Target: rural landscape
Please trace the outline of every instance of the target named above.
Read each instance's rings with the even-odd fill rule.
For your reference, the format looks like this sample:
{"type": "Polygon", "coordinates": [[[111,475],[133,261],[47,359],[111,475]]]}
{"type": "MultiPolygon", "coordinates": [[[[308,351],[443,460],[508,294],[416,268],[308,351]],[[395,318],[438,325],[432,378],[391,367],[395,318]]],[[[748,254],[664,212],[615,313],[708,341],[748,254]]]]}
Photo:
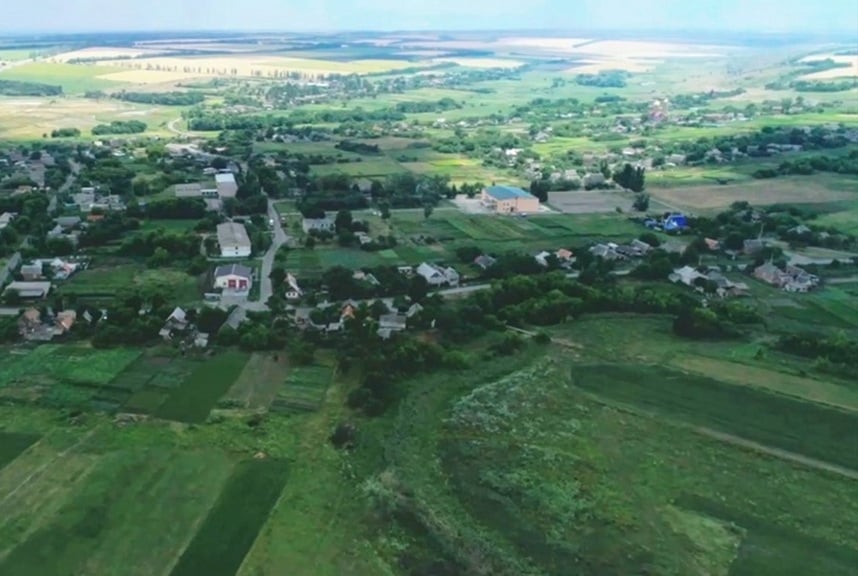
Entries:
{"type": "Polygon", "coordinates": [[[857,35],[605,32],[580,32],[121,32],[0,36],[0,574],[12,576],[558,576],[575,575],[850,576],[858,570],[858,72],[857,35]]]}

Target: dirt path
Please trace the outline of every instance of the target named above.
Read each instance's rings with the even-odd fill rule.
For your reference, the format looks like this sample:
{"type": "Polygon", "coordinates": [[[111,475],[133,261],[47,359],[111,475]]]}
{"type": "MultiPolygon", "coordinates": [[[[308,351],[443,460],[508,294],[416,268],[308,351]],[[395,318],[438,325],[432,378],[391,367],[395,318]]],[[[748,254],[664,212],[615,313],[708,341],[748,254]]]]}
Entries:
{"type": "Polygon", "coordinates": [[[854,480],[858,480],[858,471],[831,463],[804,456],[793,452],[765,445],[730,434],[704,427],[693,427],[693,430],[701,434],[726,443],[763,453],[787,461],[798,463],[811,468],[836,474],[854,480]]]}
{"type": "Polygon", "coordinates": [[[805,456],[801,454],[759,443],[742,437],[701,426],[697,426],[631,405],[606,399],[602,397],[575,387],[593,401],[606,406],[635,415],[641,415],[685,429],[734,446],[755,451],[786,461],[799,464],[815,470],[823,471],[854,480],[858,480],[858,470],[852,469],[829,462],[805,456]]]}

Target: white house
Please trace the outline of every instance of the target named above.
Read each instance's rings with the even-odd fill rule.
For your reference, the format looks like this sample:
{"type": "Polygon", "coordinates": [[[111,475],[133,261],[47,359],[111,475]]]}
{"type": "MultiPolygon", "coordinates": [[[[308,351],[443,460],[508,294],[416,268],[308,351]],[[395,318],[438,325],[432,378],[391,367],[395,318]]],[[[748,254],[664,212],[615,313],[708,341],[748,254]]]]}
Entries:
{"type": "Polygon", "coordinates": [[[427,283],[431,286],[436,287],[444,285],[458,286],[460,278],[459,272],[449,267],[443,269],[427,263],[423,263],[417,268],[416,273],[426,279],[427,283]]]}
{"type": "Polygon", "coordinates": [[[238,264],[231,264],[224,266],[220,266],[216,268],[214,278],[214,284],[215,288],[224,290],[225,292],[238,293],[244,293],[249,292],[252,286],[252,271],[249,267],[238,264]]]}
{"type": "Polygon", "coordinates": [[[15,216],[15,213],[5,212],[0,215],[0,229],[4,229],[11,223],[15,216]]]}
{"type": "Polygon", "coordinates": [[[218,195],[222,198],[234,198],[236,195],[238,187],[233,174],[231,173],[220,173],[215,175],[216,188],[218,195]]]}
{"type": "Polygon", "coordinates": [[[251,242],[243,224],[232,222],[225,222],[217,226],[217,235],[222,257],[249,257],[251,254],[251,242]]]}

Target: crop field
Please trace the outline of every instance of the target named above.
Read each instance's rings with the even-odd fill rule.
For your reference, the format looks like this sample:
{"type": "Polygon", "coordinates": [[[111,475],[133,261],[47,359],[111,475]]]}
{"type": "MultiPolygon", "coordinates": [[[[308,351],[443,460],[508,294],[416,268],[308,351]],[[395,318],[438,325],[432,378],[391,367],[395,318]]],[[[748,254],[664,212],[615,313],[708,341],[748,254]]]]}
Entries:
{"type": "Polygon", "coordinates": [[[255,409],[268,407],[275,398],[282,385],[284,375],[288,374],[289,368],[285,355],[277,355],[258,353],[252,354],[240,375],[224,397],[221,403],[226,406],[239,405],[248,408],[255,409]]]}
{"type": "Polygon", "coordinates": [[[0,358],[3,367],[0,371],[0,389],[9,385],[20,386],[45,386],[57,381],[73,384],[98,386],[107,384],[139,356],[140,350],[118,348],[107,350],[99,350],[86,347],[65,346],[45,344],[25,353],[13,352],[5,352],[0,358]]]}
{"type": "Polygon", "coordinates": [[[198,364],[190,375],[177,387],[172,390],[166,400],[159,407],[154,415],[163,419],[192,423],[204,422],[210,411],[233,384],[240,375],[249,358],[246,353],[230,350],[198,364]]]}
{"type": "Polygon", "coordinates": [[[768,180],[754,180],[739,184],[679,187],[675,188],[652,188],[648,191],[653,197],[670,205],[685,207],[692,210],[713,210],[725,208],[734,202],[745,200],[760,206],[783,203],[796,204],[816,204],[832,202],[848,202],[856,200],[854,180],[821,176],[810,177],[787,177],[768,180]]]}
{"type": "Polygon", "coordinates": [[[65,94],[70,95],[82,94],[87,91],[108,89],[118,87],[119,83],[105,79],[101,77],[118,69],[113,68],[91,65],[76,65],[60,63],[35,62],[0,71],[0,79],[40,82],[50,84],[61,85],[65,94]]]}
{"type": "Polygon", "coordinates": [[[210,576],[234,576],[241,565],[280,494],[286,481],[288,466],[281,460],[262,458],[239,463],[220,495],[215,505],[171,572],[169,576],[197,576],[203,574],[210,576]]]}
{"type": "Polygon", "coordinates": [[[394,160],[386,157],[381,156],[379,157],[365,157],[361,162],[356,162],[316,165],[312,166],[312,173],[320,176],[324,175],[341,173],[354,177],[383,178],[391,175],[406,172],[405,168],[394,160]]]}
{"type": "MultiPolygon", "coordinates": [[[[201,451],[178,453],[167,450],[135,450],[113,452],[103,457],[87,475],[85,481],[75,485],[71,493],[66,493],[55,512],[49,515],[0,561],[0,572],[5,574],[62,575],[70,573],[109,574],[120,573],[137,575],[166,573],[216,497],[231,468],[230,460],[215,452],[201,451]]],[[[41,498],[49,500],[60,494],[46,492],[41,498]]]]}
{"type": "Polygon", "coordinates": [[[0,432],[0,470],[12,461],[39,439],[38,435],[29,434],[0,432]]]}
{"type": "Polygon", "coordinates": [[[329,365],[312,365],[310,366],[296,366],[288,374],[285,381],[279,388],[271,407],[272,411],[284,413],[298,414],[304,412],[317,410],[321,405],[332,379],[332,371],[329,365]]]}

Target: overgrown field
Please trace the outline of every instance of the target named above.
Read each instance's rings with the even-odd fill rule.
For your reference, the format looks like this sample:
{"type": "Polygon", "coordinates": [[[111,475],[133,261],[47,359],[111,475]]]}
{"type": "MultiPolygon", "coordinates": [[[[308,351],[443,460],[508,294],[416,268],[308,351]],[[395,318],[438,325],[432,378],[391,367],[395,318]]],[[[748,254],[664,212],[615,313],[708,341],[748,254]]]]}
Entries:
{"type": "Polygon", "coordinates": [[[0,470],[12,461],[39,439],[38,435],[18,433],[10,433],[0,432],[0,470]]]}

